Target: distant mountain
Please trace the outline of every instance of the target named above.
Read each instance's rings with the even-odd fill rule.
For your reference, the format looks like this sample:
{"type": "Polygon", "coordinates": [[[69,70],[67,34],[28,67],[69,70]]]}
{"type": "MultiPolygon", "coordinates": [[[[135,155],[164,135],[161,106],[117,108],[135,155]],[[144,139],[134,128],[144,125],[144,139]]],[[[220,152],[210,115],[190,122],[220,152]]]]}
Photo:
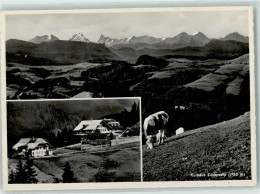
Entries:
{"type": "Polygon", "coordinates": [[[35,43],[38,44],[45,42],[51,42],[57,40],[59,40],[57,37],[51,34],[52,35],[49,35],[37,36],[30,40],[29,42],[35,43]]]}
{"type": "Polygon", "coordinates": [[[140,37],[133,36],[129,38],[129,42],[132,43],[143,43],[152,44],[159,43],[164,39],[162,38],[156,38],[151,36],[145,35],[143,36],[138,36],[140,37]]]}
{"type": "Polygon", "coordinates": [[[232,59],[248,53],[249,52],[249,48],[248,43],[246,43],[230,40],[226,41],[218,40],[212,40],[204,46],[202,47],[186,47],[173,50],[171,56],[178,57],[193,59],[232,59]]]}
{"type": "Polygon", "coordinates": [[[171,38],[166,38],[161,42],[174,45],[191,46],[203,46],[211,40],[207,37],[207,36],[200,32],[198,32],[192,35],[187,34],[186,32],[183,32],[171,38]]]}
{"type": "Polygon", "coordinates": [[[79,34],[75,34],[68,40],[73,41],[77,41],[89,43],[90,42],[87,38],[86,39],[82,33],[77,33],[79,34]]]}
{"type": "Polygon", "coordinates": [[[185,32],[182,32],[176,36],[168,38],[157,38],[150,36],[138,36],[140,37],[133,36],[131,37],[118,40],[119,39],[112,39],[108,37],[101,36],[98,42],[101,42],[106,44],[107,46],[112,47],[116,49],[119,49],[123,47],[128,47],[133,49],[138,50],[146,48],[155,49],[169,49],[180,48],[188,46],[203,46],[211,40],[207,36],[200,32],[197,33],[193,35],[190,35],[185,32]]]}
{"type": "Polygon", "coordinates": [[[162,38],[155,38],[151,36],[146,35],[142,36],[133,36],[126,38],[119,39],[115,39],[108,37],[107,37],[102,34],[101,35],[98,41],[96,42],[99,43],[106,44],[108,46],[112,46],[118,44],[129,44],[142,43],[151,44],[158,43],[162,41],[162,38]]]}
{"type": "Polygon", "coordinates": [[[202,45],[204,45],[208,43],[208,41],[209,43],[211,39],[206,36],[206,35],[201,32],[198,32],[190,36],[194,37],[192,38],[202,45]]]}
{"type": "Polygon", "coordinates": [[[189,35],[185,32],[183,32],[171,38],[167,38],[163,40],[164,43],[171,44],[176,44],[180,43],[185,45],[190,44],[196,44],[190,35],[189,35]]]}
{"type": "Polygon", "coordinates": [[[174,58],[178,58],[201,59],[231,59],[240,56],[249,52],[248,43],[239,42],[235,41],[222,41],[217,39],[209,41],[206,45],[198,47],[199,46],[188,46],[180,48],[170,49],[162,49],[158,48],[158,49],[145,48],[138,50],[133,49],[128,47],[124,47],[117,49],[111,48],[112,51],[122,58],[129,61],[134,62],[142,55],[147,55],[157,57],[174,58]]]}
{"type": "Polygon", "coordinates": [[[37,44],[19,40],[11,39],[6,42],[7,60],[10,61],[17,62],[26,63],[34,65],[40,65],[44,62],[49,65],[54,64],[71,64],[89,61],[92,60],[103,59],[116,60],[120,60],[120,58],[108,48],[101,44],[90,43],[86,43],[75,41],[69,41],[59,40],[37,44]]]}
{"type": "Polygon", "coordinates": [[[240,33],[234,32],[232,33],[231,33],[227,35],[223,38],[220,38],[220,40],[233,40],[235,41],[248,43],[249,41],[249,40],[248,36],[244,36],[239,34],[240,33]]]}
{"type": "Polygon", "coordinates": [[[121,40],[117,39],[113,39],[109,37],[107,37],[102,34],[101,35],[98,41],[96,42],[100,44],[112,45],[116,43],[121,43],[121,40]]]}

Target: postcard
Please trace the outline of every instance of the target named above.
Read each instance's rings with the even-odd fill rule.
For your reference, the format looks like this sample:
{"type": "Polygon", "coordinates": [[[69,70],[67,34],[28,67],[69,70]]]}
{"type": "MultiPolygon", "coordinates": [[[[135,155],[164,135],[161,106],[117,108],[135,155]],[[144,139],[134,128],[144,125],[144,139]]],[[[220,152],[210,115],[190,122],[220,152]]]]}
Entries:
{"type": "Polygon", "coordinates": [[[1,36],[1,67],[2,147],[4,190],[54,190],[69,189],[87,189],[148,188],[231,186],[251,186],[256,184],[256,153],[255,98],[253,8],[247,6],[232,6],[228,7],[184,7],[117,9],[59,10],[25,11],[3,11],[1,19],[3,30],[1,36]]]}

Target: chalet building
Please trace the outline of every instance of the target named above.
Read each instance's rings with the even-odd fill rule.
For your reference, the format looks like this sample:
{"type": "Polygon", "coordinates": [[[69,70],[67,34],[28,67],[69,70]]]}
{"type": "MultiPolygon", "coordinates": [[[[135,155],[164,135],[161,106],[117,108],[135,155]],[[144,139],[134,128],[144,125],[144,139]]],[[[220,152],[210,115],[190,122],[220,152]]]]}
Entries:
{"type": "Polygon", "coordinates": [[[14,151],[18,154],[16,155],[25,156],[26,154],[30,154],[28,155],[34,157],[39,157],[51,155],[53,154],[52,147],[47,141],[41,138],[21,138],[18,143],[17,143],[12,147],[14,151]]]}
{"type": "Polygon", "coordinates": [[[104,118],[104,121],[112,127],[114,131],[121,130],[123,130],[123,128],[119,122],[114,119],[108,119],[104,118]]]}
{"type": "Polygon", "coordinates": [[[104,119],[100,120],[87,120],[81,121],[77,127],[73,130],[74,134],[74,135],[78,135],[81,136],[81,141],[87,140],[86,139],[87,135],[91,133],[93,133],[97,130],[99,130],[101,134],[105,134],[108,135],[112,133],[114,136],[118,136],[119,135],[123,132],[123,128],[119,122],[113,119],[104,119]]]}

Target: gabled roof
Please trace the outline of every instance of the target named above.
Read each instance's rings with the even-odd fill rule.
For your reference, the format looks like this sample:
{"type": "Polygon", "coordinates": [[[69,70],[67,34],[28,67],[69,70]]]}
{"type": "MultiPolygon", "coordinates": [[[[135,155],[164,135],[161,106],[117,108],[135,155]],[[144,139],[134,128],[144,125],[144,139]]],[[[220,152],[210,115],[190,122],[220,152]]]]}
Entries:
{"type": "Polygon", "coordinates": [[[110,126],[103,120],[83,120],[85,121],[81,121],[80,124],[72,131],[82,131],[80,130],[86,131],[90,130],[91,131],[97,129],[98,126],[102,123],[103,123],[110,128],[112,127],[110,126]]]}
{"type": "Polygon", "coordinates": [[[114,119],[108,119],[104,118],[104,121],[109,122],[119,122],[114,119]]]}
{"type": "Polygon", "coordinates": [[[36,139],[30,138],[21,138],[18,143],[13,146],[13,149],[16,149],[22,146],[29,146],[26,148],[30,149],[34,149],[35,148],[40,144],[49,144],[47,145],[51,146],[47,141],[42,138],[34,138],[36,139]]]}
{"type": "Polygon", "coordinates": [[[37,147],[38,145],[42,144],[46,144],[50,145],[47,141],[41,138],[37,138],[33,143],[29,143],[28,145],[28,149],[33,149],[37,147]]]}
{"type": "Polygon", "coordinates": [[[30,142],[31,138],[21,138],[18,143],[17,143],[11,148],[16,149],[19,147],[24,146],[28,144],[30,142]]]}

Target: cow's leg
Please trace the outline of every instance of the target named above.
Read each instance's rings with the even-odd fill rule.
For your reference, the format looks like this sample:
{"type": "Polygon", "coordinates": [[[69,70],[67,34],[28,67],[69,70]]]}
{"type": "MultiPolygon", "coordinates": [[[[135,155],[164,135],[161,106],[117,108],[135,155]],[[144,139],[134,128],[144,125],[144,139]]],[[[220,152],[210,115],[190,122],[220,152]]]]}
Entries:
{"type": "Polygon", "coordinates": [[[161,143],[161,136],[162,134],[161,130],[159,130],[157,136],[158,141],[157,139],[158,143],[159,146],[161,143]]]}
{"type": "Polygon", "coordinates": [[[160,139],[160,135],[159,131],[156,135],[156,142],[159,146],[160,139]]]}
{"type": "Polygon", "coordinates": [[[161,144],[163,144],[165,135],[165,129],[162,129],[162,133],[161,137],[162,139],[161,140],[161,144]]]}

